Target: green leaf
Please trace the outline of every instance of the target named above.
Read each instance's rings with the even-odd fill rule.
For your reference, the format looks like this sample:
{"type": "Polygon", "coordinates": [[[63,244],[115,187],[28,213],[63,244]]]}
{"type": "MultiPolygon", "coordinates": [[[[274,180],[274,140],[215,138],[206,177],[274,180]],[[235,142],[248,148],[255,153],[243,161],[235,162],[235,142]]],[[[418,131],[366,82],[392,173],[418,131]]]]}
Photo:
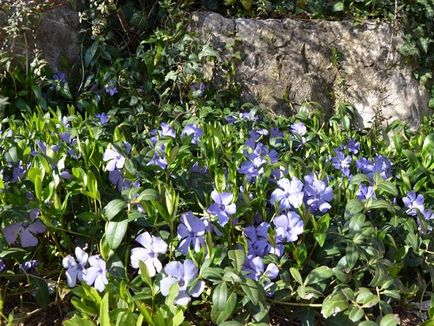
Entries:
{"type": "Polygon", "coordinates": [[[434,319],[429,319],[431,320],[427,320],[423,322],[420,326],[434,326],[434,319]]]}
{"type": "Polygon", "coordinates": [[[157,200],[159,196],[158,197],[158,192],[153,189],[146,189],[140,193],[137,199],[137,201],[142,201],[157,200]]]}
{"type": "Polygon", "coordinates": [[[252,0],[240,0],[243,6],[246,11],[250,11],[252,7],[252,0]]]}
{"type": "Polygon", "coordinates": [[[109,306],[109,293],[107,292],[104,296],[101,301],[100,308],[100,312],[99,316],[100,324],[102,326],[110,326],[109,306]]]}
{"type": "Polygon", "coordinates": [[[114,221],[107,222],[106,226],[105,237],[106,235],[106,240],[111,250],[112,249],[116,249],[121,243],[124,237],[127,230],[128,224],[128,220],[122,220],[124,221],[116,222],[112,222],[114,221]]]}
{"type": "Polygon", "coordinates": [[[333,11],[337,12],[344,11],[344,3],[340,1],[336,3],[335,4],[333,8],[333,11]]]}
{"type": "Polygon", "coordinates": [[[364,182],[368,184],[370,183],[370,180],[368,176],[364,174],[355,174],[351,179],[350,184],[354,185],[358,185],[357,186],[364,182]]]}
{"type": "Polygon", "coordinates": [[[71,319],[63,321],[63,325],[66,326],[95,326],[96,324],[89,320],[82,318],[77,315],[74,315],[71,319]]]}
{"type": "Polygon", "coordinates": [[[317,283],[327,279],[333,276],[334,274],[333,270],[326,266],[321,266],[317,268],[316,268],[309,273],[306,278],[304,282],[304,285],[308,285],[317,283]]]}
{"type": "Polygon", "coordinates": [[[221,322],[220,326],[242,326],[244,325],[237,321],[226,321],[222,323],[221,322]]]}
{"type": "Polygon", "coordinates": [[[115,199],[111,201],[103,208],[103,216],[109,221],[113,219],[119,212],[123,210],[126,205],[126,202],[120,199],[115,199]]]}
{"type": "Polygon", "coordinates": [[[142,303],[138,300],[135,300],[135,304],[137,307],[139,311],[141,316],[143,316],[143,317],[150,326],[154,326],[155,324],[150,311],[148,311],[148,309],[146,305],[142,303]]]}
{"type": "Polygon", "coordinates": [[[244,263],[245,259],[245,254],[243,250],[237,249],[235,250],[230,250],[228,253],[229,259],[231,260],[236,271],[240,272],[244,263]]]}
{"type": "Polygon", "coordinates": [[[89,66],[95,55],[99,45],[99,43],[96,39],[91,46],[86,50],[84,61],[86,66],[89,66]]]}
{"type": "Polygon", "coordinates": [[[348,202],[345,209],[346,214],[349,214],[350,216],[354,215],[363,211],[364,206],[362,202],[360,200],[356,199],[352,199],[348,201],[348,202]]]}
{"type": "Polygon", "coordinates": [[[146,265],[143,261],[139,261],[139,266],[140,276],[145,283],[150,287],[154,286],[153,285],[151,278],[149,274],[148,269],[146,265]]]}
{"type": "Polygon", "coordinates": [[[334,316],[340,312],[344,311],[348,308],[349,304],[348,301],[343,293],[339,292],[338,293],[332,294],[326,297],[323,302],[322,305],[321,313],[324,318],[327,318],[331,316],[334,316]]]}
{"type": "Polygon", "coordinates": [[[398,196],[398,189],[392,182],[384,180],[377,184],[378,189],[382,190],[382,191],[395,197],[398,196]]]}
{"type": "Polygon", "coordinates": [[[350,309],[349,315],[349,319],[354,322],[356,322],[358,321],[365,315],[364,310],[356,307],[354,307],[350,309]]]}
{"type": "Polygon", "coordinates": [[[218,192],[224,192],[226,189],[226,177],[224,172],[222,171],[217,171],[215,175],[214,181],[215,183],[215,187],[218,192]]]}
{"type": "Polygon", "coordinates": [[[34,184],[35,190],[35,194],[38,200],[43,201],[42,194],[42,180],[40,175],[36,175],[38,176],[35,176],[34,184]]]}
{"type": "Polygon", "coordinates": [[[30,276],[30,282],[35,288],[36,286],[36,290],[33,294],[36,300],[36,301],[40,307],[45,308],[47,307],[50,300],[49,297],[49,293],[48,286],[45,280],[38,278],[30,276]]]}
{"type": "Polygon", "coordinates": [[[211,318],[214,323],[220,324],[230,317],[236,305],[237,301],[237,297],[236,293],[231,293],[228,298],[228,290],[225,282],[221,282],[215,289],[213,293],[212,300],[213,303],[211,311],[211,318]]]}
{"type": "Polygon", "coordinates": [[[398,325],[398,323],[393,314],[388,314],[384,316],[383,317],[380,322],[380,326],[394,326],[398,325]]]}
{"type": "Polygon", "coordinates": [[[372,321],[364,321],[360,323],[359,322],[358,326],[378,326],[378,324],[372,321]]]}
{"type": "Polygon", "coordinates": [[[361,213],[359,213],[352,216],[349,223],[349,227],[351,232],[355,233],[361,230],[363,226],[365,223],[365,214],[361,213]]]}
{"type": "Polygon", "coordinates": [[[259,287],[258,283],[253,280],[249,278],[246,278],[246,283],[241,285],[241,288],[243,291],[247,296],[252,303],[254,305],[258,305],[259,302],[263,302],[264,300],[262,293],[259,289],[259,287]]]}
{"type": "Polygon", "coordinates": [[[293,267],[291,267],[290,270],[290,272],[295,281],[301,285],[303,284],[302,276],[301,275],[297,269],[293,267]]]}
{"type": "Polygon", "coordinates": [[[358,260],[360,255],[359,251],[355,245],[354,245],[351,244],[346,247],[346,256],[347,266],[350,270],[351,269],[354,267],[358,260]]]}
{"type": "Polygon", "coordinates": [[[388,202],[385,200],[379,199],[377,200],[368,200],[367,203],[366,207],[368,210],[373,209],[385,209],[391,212],[394,212],[395,210],[393,206],[388,202]]]}

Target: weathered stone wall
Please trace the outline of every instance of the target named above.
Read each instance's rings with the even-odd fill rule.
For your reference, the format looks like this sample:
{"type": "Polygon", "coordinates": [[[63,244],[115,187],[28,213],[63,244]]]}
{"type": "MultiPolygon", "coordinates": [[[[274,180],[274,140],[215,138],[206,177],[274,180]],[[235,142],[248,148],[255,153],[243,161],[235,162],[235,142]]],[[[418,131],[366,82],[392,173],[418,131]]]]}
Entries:
{"type": "MultiPolygon", "coordinates": [[[[80,61],[80,49],[78,36],[80,27],[79,22],[78,12],[66,3],[45,11],[40,14],[40,19],[35,20],[33,31],[26,31],[26,42],[22,35],[11,41],[6,42],[7,38],[4,31],[0,36],[0,41],[4,50],[10,51],[15,54],[29,55],[30,60],[33,56],[34,49],[40,50],[42,58],[47,61],[53,72],[65,69],[60,64],[60,58],[63,57],[67,59],[68,67],[80,61]]],[[[8,17],[5,12],[0,12],[0,27],[5,26],[8,22],[8,17]]]]}
{"type": "MultiPolygon", "coordinates": [[[[413,127],[417,127],[423,115],[428,113],[427,105],[428,97],[426,90],[413,78],[411,67],[405,65],[399,53],[399,48],[402,43],[402,34],[387,23],[364,22],[360,24],[348,21],[336,21],[285,19],[281,20],[235,19],[225,18],[219,14],[207,12],[197,12],[192,15],[191,29],[196,32],[204,42],[208,42],[224,53],[226,44],[233,43],[241,55],[241,61],[236,69],[236,79],[242,86],[242,96],[244,100],[256,103],[262,107],[278,113],[288,113],[291,107],[296,108],[306,101],[315,101],[320,103],[329,113],[338,101],[345,101],[353,104],[358,112],[360,125],[364,127],[369,126],[376,113],[382,115],[387,123],[394,119],[408,122],[413,127]]],[[[219,71],[213,71],[215,76],[219,76],[219,71]]]]}

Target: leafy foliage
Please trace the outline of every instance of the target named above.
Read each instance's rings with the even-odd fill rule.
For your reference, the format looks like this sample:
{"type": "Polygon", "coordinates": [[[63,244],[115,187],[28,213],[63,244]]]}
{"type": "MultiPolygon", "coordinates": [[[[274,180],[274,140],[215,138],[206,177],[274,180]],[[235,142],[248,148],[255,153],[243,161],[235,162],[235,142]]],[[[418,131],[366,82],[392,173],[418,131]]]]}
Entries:
{"type": "MultiPolygon", "coordinates": [[[[426,117],[417,133],[397,122],[383,130],[359,131],[353,127],[354,109],[342,103],[334,117],[324,122],[321,112],[308,103],[293,117],[273,116],[250,104],[239,105],[239,89],[232,75],[239,53],[224,58],[207,44],[199,44],[185,31],[185,10],[203,5],[238,14],[282,16],[290,12],[311,17],[387,16],[397,8],[384,1],[274,1],[226,1],[224,5],[210,1],[192,2],[95,1],[83,7],[83,53],[81,65],[71,76],[51,71],[42,63],[19,67],[9,54],[2,54],[0,104],[5,110],[0,123],[0,283],[0,318],[6,323],[26,322],[35,314],[65,302],[72,304],[65,325],[135,325],[242,324],[263,325],[277,320],[287,323],[326,324],[397,325],[396,312],[412,310],[428,323],[433,322],[433,215],[434,153],[433,117],[426,117]],[[225,72],[223,89],[212,89],[201,69],[208,64],[221,66],[225,72]],[[19,309],[23,301],[35,303],[35,311],[26,317],[19,309]],[[428,312],[417,308],[420,302],[431,302],[428,312]]],[[[398,8],[430,15],[428,1],[398,8]]]]}

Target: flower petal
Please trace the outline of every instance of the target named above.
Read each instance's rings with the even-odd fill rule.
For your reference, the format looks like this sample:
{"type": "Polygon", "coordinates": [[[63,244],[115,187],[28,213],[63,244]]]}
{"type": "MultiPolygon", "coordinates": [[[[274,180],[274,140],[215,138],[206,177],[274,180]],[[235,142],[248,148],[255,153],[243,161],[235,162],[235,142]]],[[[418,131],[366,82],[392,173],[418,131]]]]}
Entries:
{"type": "Polygon", "coordinates": [[[177,280],[174,278],[170,276],[163,278],[160,282],[160,289],[161,293],[163,296],[167,296],[169,294],[170,288],[173,284],[177,283],[177,280]]]}
{"type": "Polygon", "coordinates": [[[184,276],[184,269],[182,263],[175,261],[171,262],[169,262],[164,268],[165,273],[170,276],[174,277],[179,280],[183,278],[184,276]]]}
{"type": "Polygon", "coordinates": [[[200,295],[203,291],[205,286],[205,282],[202,280],[200,281],[198,281],[195,286],[188,291],[188,292],[191,296],[196,297],[200,296],[200,295]]]}
{"type": "Polygon", "coordinates": [[[76,247],[75,250],[75,255],[79,264],[83,266],[87,263],[88,259],[88,254],[83,250],[79,247],[76,247]]]}
{"type": "Polygon", "coordinates": [[[198,272],[198,269],[192,260],[188,259],[187,258],[184,262],[183,267],[183,273],[184,279],[186,283],[190,283],[188,282],[193,279],[197,276],[198,272]]]}
{"type": "Polygon", "coordinates": [[[176,304],[185,306],[186,305],[191,301],[191,299],[186,292],[187,291],[180,291],[178,296],[177,297],[174,302],[176,304]]]}
{"type": "Polygon", "coordinates": [[[152,242],[152,237],[148,232],[144,232],[146,233],[143,233],[138,236],[137,235],[136,241],[142,245],[143,247],[148,248],[151,246],[152,242]]]}
{"type": "Polygon", "coordinates": [[[27,229],[34,234],[44,233],[45,231],[45,227],[43,223],[39,220],[36,220],[35,222],[29,225],[27,229]]]}
{"type": "Polygon", "coordinates": [[[3,230],[3,234],[5,238],[6,241],[10,244],[14,243],[16,241],[18,234],[22,229],[22,223],[15,223],[5,227],[3,230]]]}
{"type": "Polygon", "coordinates": [[[37,245],[38,243],[38,241],[36,237],[30,232],[29,228],[24,228],[20,234],[20,242],[22,247],[32,247],[37,245]]]}
{"type": "Polygon", "coordinates": [[[77,268],[73,267],[71,267],[66,271],[67,283],[69,287],[73,287],[76,285],[77,275],[78,271],[77,268]]]}
{"type": "Polygon", "coordinates": [[[149,259],[149,250],[145,249],[146,248],[136,247],[138,248],[133,248],[131,251],[131,266],[136,269],[139,268],[139,263],[140,261],[145,262],[149,259]]]}

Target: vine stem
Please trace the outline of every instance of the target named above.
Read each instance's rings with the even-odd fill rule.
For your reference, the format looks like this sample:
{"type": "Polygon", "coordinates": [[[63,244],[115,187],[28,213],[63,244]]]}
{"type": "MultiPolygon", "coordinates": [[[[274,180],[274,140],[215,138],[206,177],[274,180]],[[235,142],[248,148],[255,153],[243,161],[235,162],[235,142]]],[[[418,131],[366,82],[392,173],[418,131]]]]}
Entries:
{"type": "Polygon", "coordinates": [[[306,307],[317,308],[321,308],[322,306],[322,304],[303,303],[288,302],[277,300],[272,299],[268,299],[268,301],[275,304],[292,306],[299,307],[306,307]]]}

